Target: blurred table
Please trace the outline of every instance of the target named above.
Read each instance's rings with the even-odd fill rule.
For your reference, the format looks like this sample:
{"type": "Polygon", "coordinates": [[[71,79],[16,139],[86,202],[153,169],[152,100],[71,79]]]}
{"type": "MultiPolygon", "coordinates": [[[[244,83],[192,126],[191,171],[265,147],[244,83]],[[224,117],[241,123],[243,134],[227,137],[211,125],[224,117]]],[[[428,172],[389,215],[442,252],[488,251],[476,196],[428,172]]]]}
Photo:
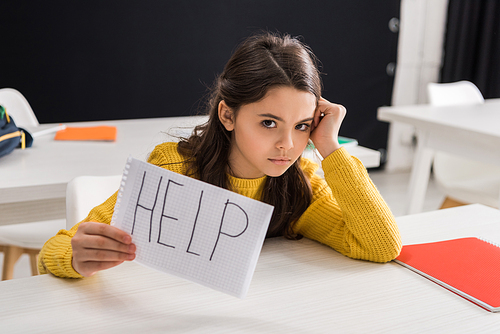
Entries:
{"type": "Polygon", "coordinates": [[[383,121],[407,123],[416,127],[418,142],[411,173],[409,188],[409,197],[407,209],[408,214],[421,212],[427,188],[433,157],[435,151],[442,151],[474,160],[500,165],[500,99],[491,99],[482,104],[451,106],[413,105],[403,106],[382,107],[378,108],[378,119],[383,121]]]}
{"type": "MultiPolygon", "coordinates": [[[[207,118],[203,116],[193,116],[191,117],[172,117],[162,118],[85,122],[65,123],[65,125],[74,127],[108,125],[117,127],[117,138],[115,142],[90,141],[55,141],[53,133],[35,138],[33,146],[24,150],[16,149],[10,154],[0,159],[0,173],[2,177],[0,184],[0,225],[63,218],[65,217],[65,196],[67,183],[76,176],[86,175],[101,176],[121,174],[125,165],[126,159],[130,156],[138,159],[145,160],[156,145],[162,142],[176,140],[169,134],[180,135],[188,135],[194,126],[203,123],[207,118]]],[[[59,124],[45,124],[35,128],[29,129],[32,133],[57,126],[59,124]]]]}

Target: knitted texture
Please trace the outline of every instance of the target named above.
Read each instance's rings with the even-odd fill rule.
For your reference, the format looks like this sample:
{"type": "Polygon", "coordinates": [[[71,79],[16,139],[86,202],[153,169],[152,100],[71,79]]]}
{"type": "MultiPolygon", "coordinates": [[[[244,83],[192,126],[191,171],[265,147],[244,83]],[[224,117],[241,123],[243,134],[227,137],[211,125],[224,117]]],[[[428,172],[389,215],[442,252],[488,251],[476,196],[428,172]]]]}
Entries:
{"type": "Polygon", "coordinates": [[[313,202],[295,225],[295,232],[328,245],[344,255],[357,259],[362,259],[377,262],[387,262],[393,260],[400,252],[402,245],[398,228],[393,215],[369,177],[367,171],[358,159],[349,155],[345,148],[340,148],[323,160],[322,165],[325,176],[325,181],[315,174],[310,176],[313,193],[313,202]]]}
{"type": "MultiPolygon", "coordinates": [[[[402,247],[399,232],[393,215],[369,177],[362,163],[356,158],[351,156],[344,148],[340,148],[324,159],[322,163],[326,181],[314,173],[319,166],[307,159],[302,159],[301,166],[305,174],[310,180],[313,192],[313,201],[294,226],[295,233],[328,245],[344,255],[357,259],[362,259],[377,262],[386,262],[396,258],[402,247]]],[[[40,273],[50,273],[62,277],[82,277],[72,267],[72,258],[71,239],[77,231],[79,223],[69,230],[62,230],[46,242],[40,253],[38,266],[40,273]]],[[[184,159],[177,151],[177,143],[165,143],[157,146],[149,156],[148,162],[180,174],[186,174],[186,168],[183,163],[184,159]]],[[[255,199],[261,199],[262,189],[266,176],[256,179],[241,179],[230,176],[230,182],[239,194],[255,199]]],[[[117,196],[117,192],[102,204],[94,208],[82,222],[93,221],[110,224],[117,196]]]]}

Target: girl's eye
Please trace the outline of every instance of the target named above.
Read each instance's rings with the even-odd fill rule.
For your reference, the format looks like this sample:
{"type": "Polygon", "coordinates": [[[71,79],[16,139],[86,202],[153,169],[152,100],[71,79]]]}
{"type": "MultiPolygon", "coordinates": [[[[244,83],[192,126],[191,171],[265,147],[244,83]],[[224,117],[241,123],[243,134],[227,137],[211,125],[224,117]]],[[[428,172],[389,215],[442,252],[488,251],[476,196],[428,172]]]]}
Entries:
{"type": "Polygon", "coordinates": [[[264,120],[263,122],[262,120],[262,125],[267,128],[272,128],[276,126],[276,125],[275,121],[269,120],[264,120]]]}
{"type": "Polygon", "coordinates": [[[303,131],[307,131],[310,127],[310,125],[308,124],[300,124],[295,127],[298,130],[303,131]]]}

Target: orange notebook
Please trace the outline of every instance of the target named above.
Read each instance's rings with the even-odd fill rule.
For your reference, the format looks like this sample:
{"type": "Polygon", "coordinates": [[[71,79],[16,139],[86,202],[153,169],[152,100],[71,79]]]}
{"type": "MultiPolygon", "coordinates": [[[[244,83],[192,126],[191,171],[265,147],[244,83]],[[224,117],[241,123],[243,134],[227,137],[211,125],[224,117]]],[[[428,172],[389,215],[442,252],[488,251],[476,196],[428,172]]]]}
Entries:
{"type": "Polygon", "coordinates": [[[395,261],[459,295],[492,312],[500,312],[500,247],[477,238],[470,237],[437,242],[404,246],[400,254],[395,261]]]}
{"type": "Polygon", "coordinates": [[[54,139],[57,140],[82,141],[116,141],[116,136],[117,130],[115,126],[95,126],[91,127],[67,127],[63,130],[59,130],[56,134],[54,139]]]}

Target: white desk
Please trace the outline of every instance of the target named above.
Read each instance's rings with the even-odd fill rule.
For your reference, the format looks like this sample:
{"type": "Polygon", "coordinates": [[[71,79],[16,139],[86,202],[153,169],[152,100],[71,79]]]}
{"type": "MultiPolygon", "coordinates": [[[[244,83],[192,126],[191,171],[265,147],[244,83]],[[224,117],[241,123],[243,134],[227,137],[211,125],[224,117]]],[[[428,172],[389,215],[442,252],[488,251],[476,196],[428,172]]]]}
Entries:
{"type": "MultiPolygon", "coordinates": [[[[85,126],[112,125],[117,127],[117,140],[113,142],[92,142],[56,141],[53,134],[35,138],[33,147],[23,150],[16,149],[10,154],[0,159],[0,173],[3,177],[0,183],[0,225],[24,222],[65,218],[65,196],[67,183],[76,176],[87,175],[101,176],[121,174],[125,165],[126,159],[130,155],[138,159],[145,160],[156,144],[173,139],[166,134],[171,128],[180,127],[186,127],[190,129],[204,121],[206,117],[173,117],[171,118],[124,120],[69,123],[64,123],[69,126],[85,126]]],[[[28,129],[34,132],[53,127],[58,124],[44,124],[35,129],[28,129]]],[[[173,134],[178,130],[172,129],[173,134]]]]}
{"type": "MultiPolygon", "coordinates": [[[[246,299],[241,300],[178,278],[132,263],[128,263],[80,280],[56,278],[50,275],[46,275],[0,282],[0,327],[4,333],[60,333],[64,332],[91,333],[341,333],[500,333],[500,314],[491,313],[405,268],[395,263],[379,264],[349,259],[327,247],[306,239],[296,242],[278,238],[266,240],[246,299]]],[[[468,206],[396,218],[405,244],[435,241],[468,236],[478,236],[500,243],[500,211],[476,204],[468,206]]]]}
{"type": "Polygon", "coordinates": [[[383,121],[408,123],[416,127],[417,131],[418,143],[411,174],[409,189],[409,200],[407,214],[421,212],[428,183],[434,151],[443,151],[475,160],[500,165],[500,99],[491,99],[480,105],[472,105],[437,107],[429,105],[421,105],[386,107],[378,108],[378,119],[383,121]]]}
{"type": "MultiPolygon", "coordinates": [[[[87,175],[100,176],[121,174],[129,155],[141,160],[146,160],[148,155],[158,143],[176,139],[167,135],[170,129],[172,134],[188,135],[194,126],[207,120],[204,116],[125,120],[72,123],[64,123],[69,126],[85,126],[112,125],[117,127],[117,140],[113,142],[93,142],[55,141],[53,134],[36,138],[33,147],[23,150],[16,150],[0,159],[0,213],[0,225],[61,218],[65,217],[65,195],[67,183],[76,176],[87,175]]],[[[362,147],[350,147],[348,152],[360,158],[366,167],[376,167],[379,163],[379,152],[362,147]]],[[[58,124],[47,124],[31,130],[34,132],[53,127],[58,124]]]]}

